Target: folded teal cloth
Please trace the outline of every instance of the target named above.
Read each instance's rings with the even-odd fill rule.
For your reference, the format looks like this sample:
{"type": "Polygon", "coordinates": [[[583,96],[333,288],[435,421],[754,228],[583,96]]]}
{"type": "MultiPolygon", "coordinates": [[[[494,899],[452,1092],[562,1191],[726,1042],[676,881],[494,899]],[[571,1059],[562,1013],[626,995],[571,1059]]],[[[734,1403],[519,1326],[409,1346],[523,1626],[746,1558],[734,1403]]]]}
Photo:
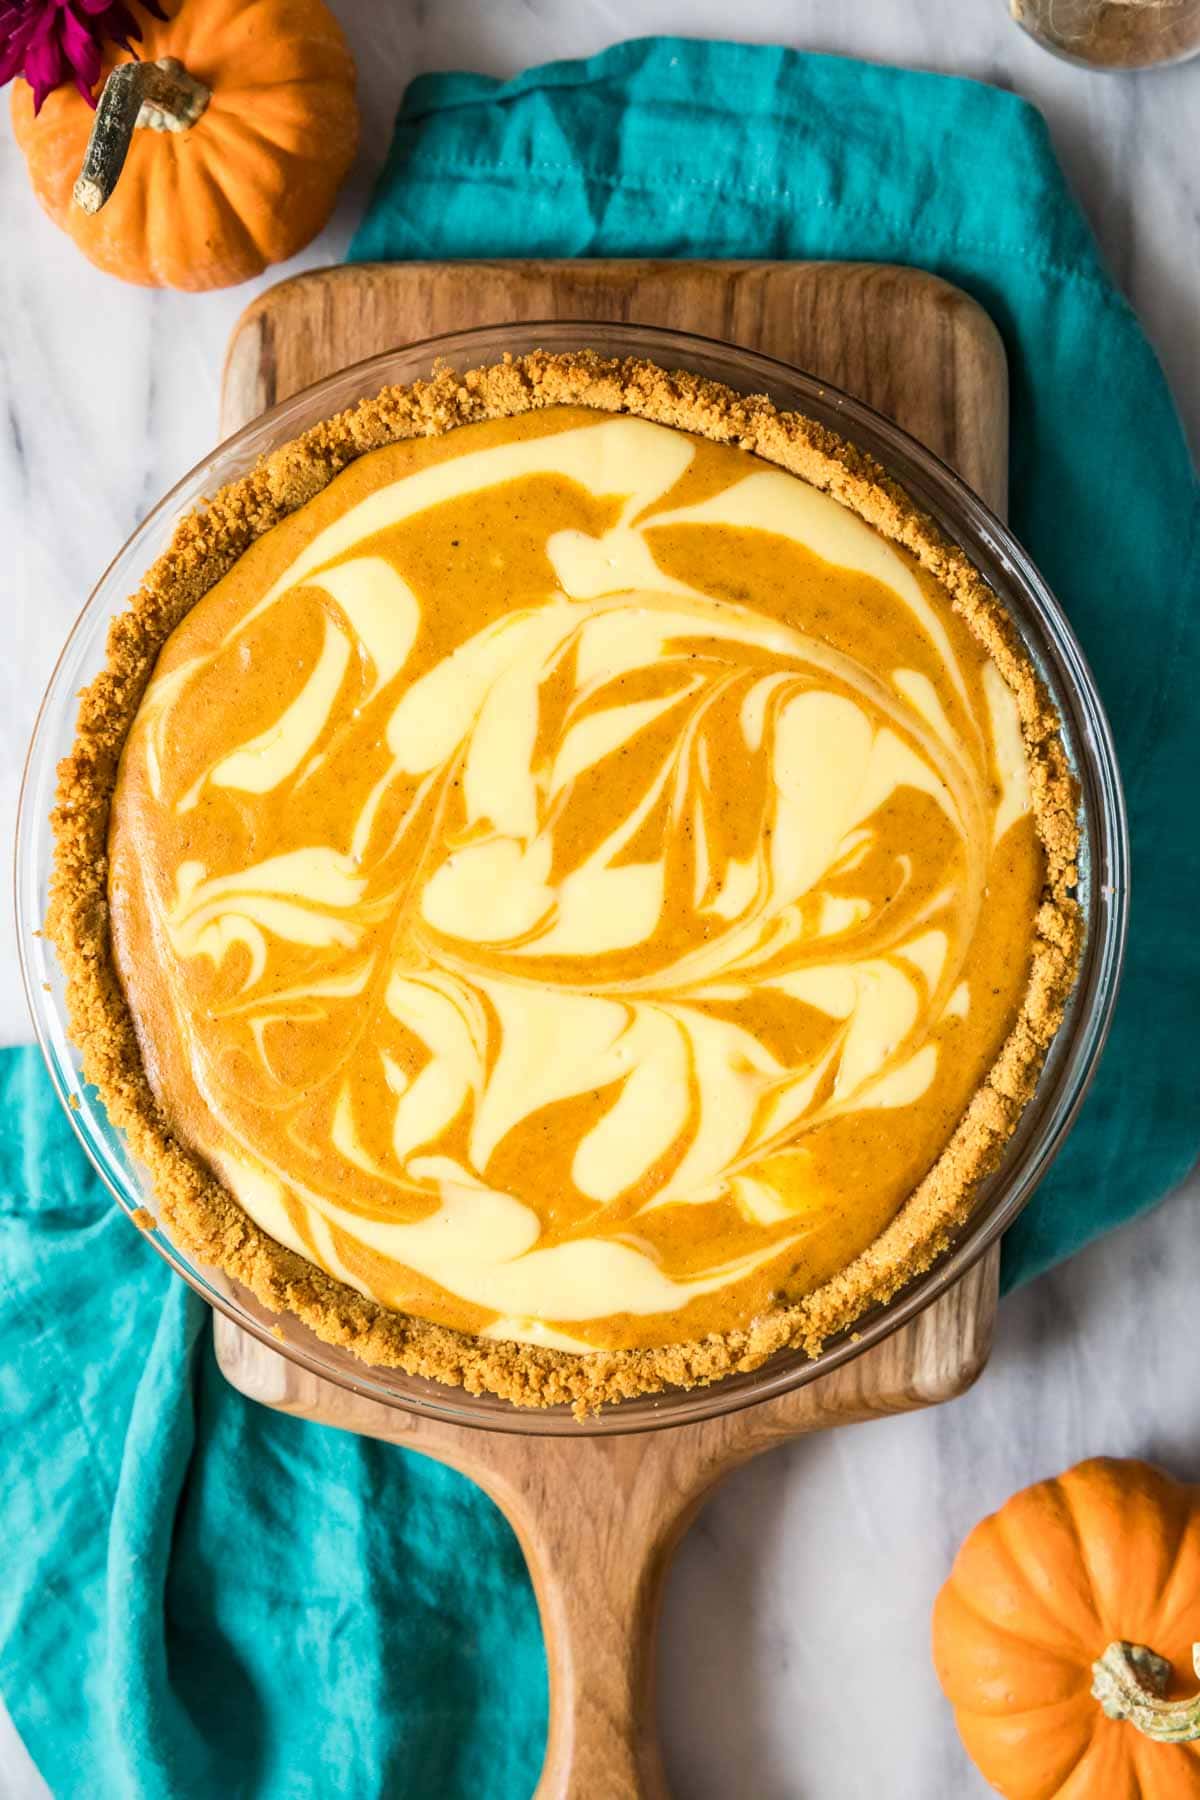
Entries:
{"type": "Polygon", "coordinates": [[[522,1556],[503,1517],[470,1481],[424,1458],[289,1418],[245,1400],[226,1384],[213,1357],[208,1307],[142,1243],[80,1152],[34,1048],[0,1055],[0,1694],[48,1784],[59,1800],[323,1800],[327,1796],[528,1800],[544,1748],[547,1679],[537,1615],[522,1556]]]}
{"type": "MultiPolygon", "coordinates": [[[[389,162],[351,252],[356,258],[599,255],[859,258],[920,264],[962,285],[985,305],[1005,335],[1013,376],[1012,518],[1065,604],[1089,654],[1116,730],[1132,817],[1137,882],[1128,973],[1108,1056],[1069,1147],[1007,1244],[1009,1281],[1034,1272],[1162,1196],[1187,1171],[1200,1146],[1190,1028],[1200,1005],[1200,950],[1190,916],[1200,870],[1191,786],[1200,662],[1199,491],[1159,368],[1063,183],[1040,118],[1015,97],[971,83],[776,50],[653,39],[500,83],[467,74],[420,78],[405,97],[389,162]]],[[[0,1690],[45,1777],[59,1796],[406,1796],[416,1800],[520,1800],[534,1788],[545,1727],[545,1668],[528,1581],[508,1527],[469,1483],[416,1457],[276,1416],[229,1391],[213,1364],[203,1307],[139,1242],[82,1160],[30,1051],[0,1060],[0,1690]]]]}

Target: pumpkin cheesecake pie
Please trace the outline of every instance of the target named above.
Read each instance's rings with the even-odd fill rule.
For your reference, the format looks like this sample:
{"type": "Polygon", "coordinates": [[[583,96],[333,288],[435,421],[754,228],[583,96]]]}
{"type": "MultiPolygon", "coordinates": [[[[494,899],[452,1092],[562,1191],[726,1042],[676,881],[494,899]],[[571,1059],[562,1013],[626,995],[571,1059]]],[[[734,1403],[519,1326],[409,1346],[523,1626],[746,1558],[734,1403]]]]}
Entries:
{"type": "Polygon", "coordinates": [[[111,631],[107,668],[82,697],[76,744],[61,770],[50,919],[86,1073],[151,1176],[158,1212],[181,1247],[366,1360],[534,1404],[595,1404],[752,1368],[786,1346],[818,1347],[930,1263],[965,1218],[1031,1094],[1077,968],[1076,798],[1055,715],[1004,611],[979,574],[875,464],[813,422],[689,375],[584,354],[539,354],[386,392],[289,443],[187,520],[111,631]]]}

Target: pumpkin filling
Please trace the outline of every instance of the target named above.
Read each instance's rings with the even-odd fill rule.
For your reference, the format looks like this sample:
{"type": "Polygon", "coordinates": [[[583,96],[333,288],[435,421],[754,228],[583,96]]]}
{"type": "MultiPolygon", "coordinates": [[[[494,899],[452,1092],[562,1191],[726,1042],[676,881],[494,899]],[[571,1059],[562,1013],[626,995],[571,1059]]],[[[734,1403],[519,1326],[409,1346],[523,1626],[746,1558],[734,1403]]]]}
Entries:
{"type": "Polygon", "coordinates": [[[110,814],[112,951],[154,1091],[177,1136],[196,1152],[269,1236],[383,1307],[475,1335],[576,1351],[641,1349],[732,1331],[826,1283],[879,1237],[938,1159],[1008,1036],[1026,993],[1045,867],[1016,695],[933,575],[843,504],[748,452],[641,419],[560,405],[373,450],[257,541],[187,613],[166,643],[127,739],[110,814]]]}

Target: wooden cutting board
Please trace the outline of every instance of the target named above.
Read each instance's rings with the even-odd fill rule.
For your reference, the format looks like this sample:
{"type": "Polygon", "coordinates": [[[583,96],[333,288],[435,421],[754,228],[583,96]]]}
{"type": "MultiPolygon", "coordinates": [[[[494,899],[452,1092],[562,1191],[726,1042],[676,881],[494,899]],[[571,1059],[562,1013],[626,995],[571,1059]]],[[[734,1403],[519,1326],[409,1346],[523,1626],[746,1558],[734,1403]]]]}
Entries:
{"type": "MultiPolygon", "coordinates": [[[[546,1639],[551,1688],[550,1735],[537,1800],[624,1800],[667,1795],[654,1721],[654,1637],[663,1576],[673,1548],[715,1481],[748,1458],[798,1434],[941,1402],[962,1393],[982,1370],[989,1348],[997,1291],[998,1250],[994,1247],[944,1296],[874,1349],[780,1398],[702,1422],[638,1435],[531,1437],[456,1425],[388,1406],[316,1377],[218,1315],[214,1324],[218,1359],[228,1379],[248,1396],[291,1413],[400,1444],[458,1468],[480,1484],[507,1513],[528,1559],[546,1639]]],[[[230,341],[222,395],[222,425],[228,433],[298,389],[377,352],[467,326],[539,319],[620,320],[690,330],[764,351],[852,392],[899,422],[954,467],[1000,512],[1006,500],[1007,372],[1002,344],[988,317],[964,293],[921,271],[877,265],[638,261],[379,265],[318,271],[278,285],[247,308],[230,341]]]]}

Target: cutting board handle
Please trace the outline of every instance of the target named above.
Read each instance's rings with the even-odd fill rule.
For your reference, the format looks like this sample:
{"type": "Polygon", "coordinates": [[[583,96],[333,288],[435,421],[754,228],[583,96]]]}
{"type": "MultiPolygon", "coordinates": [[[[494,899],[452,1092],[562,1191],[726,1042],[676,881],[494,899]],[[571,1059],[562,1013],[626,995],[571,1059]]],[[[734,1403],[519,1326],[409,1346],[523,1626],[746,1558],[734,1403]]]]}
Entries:
{"type": "Polygon", "coordinates": [[[720,1467],[705,1436],[682,1431],[666,1457],[663,1443],[640,1436],[534,1444],[514,1481],[510,1441],[504,1471],[474,1465],[466,1470],[491,1492],[513,1524],[530,1569],[545,1637],[550,1690],[550,1719],[545,1760],[534,1800],[669,1800],[657,1735],[655,1690],[656,1636],[664,1578],[673,1550],[720,1467]]]}
{"type": "Polygon", "coordinates": [[[561,1537],[539,1525],[533,1541],[520,1534],[535,1588],[546,1645],[550,1690],[550,1715],[546,1754],[535,1800],[636,1800],[667,1800],[667,1786],[657,1735],[655,1696],[655,1639],[663,1580],[673,1542],[652,1544],[631,1536],[619,1544],[591,1504],[584,1513],[560,1518],[561,1537]]]}
{"type": "Polygon", "coordinates": [[[998,1250],[995,1246],[947,1294],[875,1349],[803,1386],[740,1411],[644,1434],[540,1436],[481,1430],[382,1404],[316,1376],[219,1316],[214,1323],[217,1359],[228,1380],[246,1396],[294,1415],[402,1445],[456,1468],[485,1490],[512,1524],[528,1563],[540,1611],[550,1678],[550,1719],[545,1762],[534,1800],[667,1800],[668,1791],[656,1735],[656,1635],[664,1578],[674,1549],[711,1488],[727,1473],[758,1454],[805,1433],[948,1400],[968,1388],[986,1362],[996,1301],[998,1250]]]}

